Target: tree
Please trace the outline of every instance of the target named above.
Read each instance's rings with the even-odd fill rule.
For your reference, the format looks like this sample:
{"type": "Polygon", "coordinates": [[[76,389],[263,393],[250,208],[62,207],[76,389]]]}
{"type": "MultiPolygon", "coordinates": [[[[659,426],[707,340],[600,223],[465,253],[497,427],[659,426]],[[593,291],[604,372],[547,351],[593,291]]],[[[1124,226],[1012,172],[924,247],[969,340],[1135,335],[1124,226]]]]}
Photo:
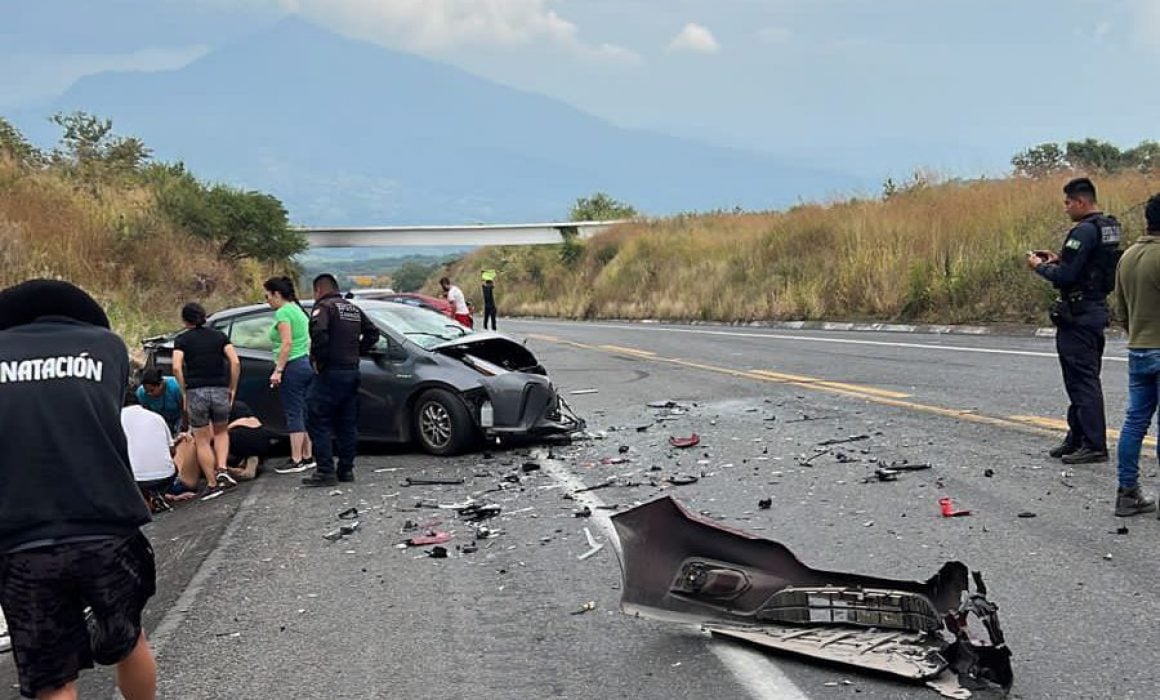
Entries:
{"type": "Polygon", "coordinates": [[[633,218],[637,216],[635,208],[628,204],[617,200],[602,192],[598,192],[590,197],[584,197],[577,199],[571,210],[570,221],[598,221],[633,218]]]}
{"type": "Polygon", "coordinates": [[[1034,178],[1041,178],[1056,174],[1066,169],[1067,165],[1063,150],[1055,143],[1044,143],[1016,154],[1011,160],[1016,175],[1034,178]]]}
{"type": "Polygon", "coordinates": [[[85,179],[94,179],[106,174],[121,175],[137,173],[152,156],[151,150],[137,137],[121,137],[112,133],[112,121],[78,111],[69,114],[57,113],[49,119],[62,129],[59,145],[52,153],[52,161],[66,170],[85,179]]]}
{"type": "Polygon", "coordinates": [[[0,116],[0,158],[10,158],[18,165],[22,167],[34,167],[44,164],[44,154],[29,142],[25,138],[21,132],[6,119],[0,116]]]}
{"type": "Polygon", "coordinates": [[[411,261],[404,263],[394,271],[392,288],[396,291],[405,292],[413,292],[421,289],[429,277],[438,269],[438,265],[426,265],[411,261]]]}
{"type": "Polygon", "coordinates": [[[289,227],[287,212],[279,199],[264,193],[242,190],[224,185],[207,186],[195,178],[181,163],[173,164],[151,164],[142,170],[141,179],[153,188],[160,211],[175,225],[200,238],[217,242],[220,257],[231,259],[250,258],[266,261],[281,261],[306,249],[307,243],[303,234],[289,227]]]}
{"type": "Polygon", "coordinates": [[[1114,173],[1122,168],[1124,161],[1124,154],[1114,144],[1089,138],[1081,142],[1067,142],[1066,147],[1066,159],[1069,165],[1074,169],[1100,173],[1114,173]]]}
{"type": "Polygon", "coordinates": [[[220,244],[219,253],[221,257],[233,259],[252,258],[264,261],[275,261],[284,260],[306,249],[307,243],[303,234],[290,228],[286,209],[275,196],[259,192],[242,190],[222,185],[215,185],[209,192],[210,207],[220,215],[221,227],[214,237],[220,244]]]}
{"type": "Polygon", "coordinates": [[[1135,147],[1124,152],[1123,157],[1126,167],[1131,167],[1141,172],[1151,172],[1160,167],[1160,142],[1145,140],[1135,147]]]}

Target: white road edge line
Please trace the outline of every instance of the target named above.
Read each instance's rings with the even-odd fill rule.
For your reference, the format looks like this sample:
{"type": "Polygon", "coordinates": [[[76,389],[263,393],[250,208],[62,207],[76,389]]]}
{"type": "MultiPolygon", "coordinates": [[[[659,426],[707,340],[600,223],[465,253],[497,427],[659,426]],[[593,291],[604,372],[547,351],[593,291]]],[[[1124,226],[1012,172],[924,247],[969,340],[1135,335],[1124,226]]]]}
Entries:
{"type": "MultiPolygon", "coordinates": [[[[197,599],[209,583],[210,579],[222,563],[225,552],[231,548],[236,534],[247,514],[252,512],[252,506],[258,501],[258,479],[222,533],[210,554],[205,558],[184,590],[166,613],[153,631],[147,635],[149,643],[156,658],[160,655],[160,651],[177,628],[194,609],[197,599]]],[[[111,695],[112,700],[123,700],[121,693],[117,690],[111,695]]]]}
{"type": "MultiPolygon", "coordinates": [[[[810,700],[808,696],[767,656],[754,650],[732,643],[714,639],[706,641],[708,648],[754,700],[810,700]]],[[[574,493],[587,486],[559,462],[547,458],[547,451],[537,451],[534,456],[548,475],[574,492],[573,496],[577,502],[591,509],[590,521],[597,526],[612,545],[618,560],[622,560],[622,549],[611,520],[610,511],[600,508],[604,503],[591,492],[574,493]]]]}
{"type": "MultiPolygon", "coordinates": [[[[694,329],[627,325],[583,323],[582,326],[588,328],[694,334],[811,342],[903,348],[984,354],[1010,355],[1056,359],[1058,354],[1043,352],[930,344],[864,340],[844,338],[826,338],[773,333],[718,331],[694,329]]],[[[570,325],[553,321],[524,321],[509,318],[509,322],[563,326],[570,325]]],[[[1127,357],[1105,356],[1104,361],[1127,362],[1127,357]]]]}

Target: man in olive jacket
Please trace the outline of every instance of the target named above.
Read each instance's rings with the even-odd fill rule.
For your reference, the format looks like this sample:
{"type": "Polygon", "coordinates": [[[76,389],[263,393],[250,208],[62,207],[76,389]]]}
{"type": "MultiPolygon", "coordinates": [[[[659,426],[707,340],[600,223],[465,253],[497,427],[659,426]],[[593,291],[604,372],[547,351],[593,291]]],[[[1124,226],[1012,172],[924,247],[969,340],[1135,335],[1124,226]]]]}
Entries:
{"type": "Polygon", "coordinates": [[[1138,484],[1139,468],[1138,463],[1143,439],[1160,400],[1160,193],[1148,200],[1145,211],[1148,230],[1124,254],[1117,268],[1114,301],[1116,316],[1128,332],[1129,364],[1129,402],[1118,445],[1118,486],[1115,515],[1123,517],[1156,511],[1155,499],[1142,495],[1138,484]]]}

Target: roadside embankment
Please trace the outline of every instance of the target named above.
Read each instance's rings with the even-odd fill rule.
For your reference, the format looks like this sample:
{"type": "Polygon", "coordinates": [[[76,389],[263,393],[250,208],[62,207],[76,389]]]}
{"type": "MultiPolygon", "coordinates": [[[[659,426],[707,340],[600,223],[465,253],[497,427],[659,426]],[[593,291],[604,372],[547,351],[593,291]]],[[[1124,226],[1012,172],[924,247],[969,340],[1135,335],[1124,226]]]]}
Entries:
{"type": "MultiPolygon", "coordinates": [[[[1041,180],[1018,178],[913,186],[884,199],[853,198],[828,204],[801,205],[784,212],[694,214],[627,224],[587,241],[550,246],[482,248],[451,267],[450,273],[471,297],[480,295],[473,283],[482,269],[498,269],[497,296],[503,315],[705,321],[868,320],[942,324],[1039,323],[1052,295],[1050,286],[1025,268],[1025,250],[1058,249],[1069,223],[1063,212],[1061,187],[1066,177],[1041,180]]],[[[1147,175],[1124,174],[1096,179],[1104,209],[1122,220],[1129,241],[1144,228],[1140,204],[1160,187],[1147,175]]]]}

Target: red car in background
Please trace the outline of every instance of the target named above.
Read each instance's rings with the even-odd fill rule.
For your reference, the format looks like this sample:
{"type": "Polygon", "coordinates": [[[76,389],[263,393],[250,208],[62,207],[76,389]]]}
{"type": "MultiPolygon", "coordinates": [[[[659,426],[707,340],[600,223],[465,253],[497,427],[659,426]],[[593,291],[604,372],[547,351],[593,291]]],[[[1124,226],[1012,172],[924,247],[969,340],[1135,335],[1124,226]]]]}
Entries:
{"type": "Polygon", "coordinates": [[[385,292],[374,290],[356,290],[350,292],[355,298],[370,299],[396,302],[427,309],[444,315],[450,318],[454,318],[452,305],[444,299],[417,293],[385,292]]]}

